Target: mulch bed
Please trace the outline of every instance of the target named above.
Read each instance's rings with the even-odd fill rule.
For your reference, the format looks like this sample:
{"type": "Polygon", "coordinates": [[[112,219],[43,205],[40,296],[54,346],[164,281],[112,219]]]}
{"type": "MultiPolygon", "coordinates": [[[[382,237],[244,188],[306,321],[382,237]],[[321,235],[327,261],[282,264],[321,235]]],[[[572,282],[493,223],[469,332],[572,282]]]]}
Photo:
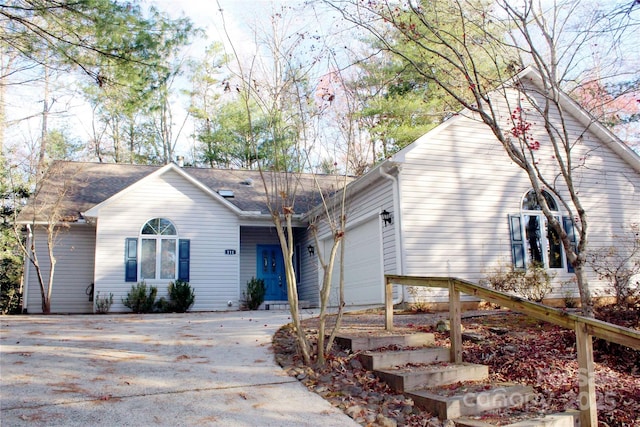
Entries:
{"type": "MultiPolygon", "coordinates": [[[[489,365],[490,381],[528,384],[533,386],[538,395],[538,399],[515,411],[510,411],[513,421],[531,416],[577,408],[578,393],[578,368],[575,349],[575,337],[572,331],[505,311],[476,311],[462,321],[465,332],[473,332],[485,338],[480,342],[464,341],[463,361],[489,365]]],[[[303,365],[297,352],[295,340],[290,326],[285,326],[275,334],[273,342],[276,359],[280,365],[304,384],[342,410],[363,426],[428,426],[435,427],[452,424],[437,419],[433,415],[414,406],[411,400],[392,391],[386,384],[364,369],[357,359],[357,353],[350,353],[334,346],[324,367],[312,369],[303,365]]],[[[640,426],[640,352],[595,339],[594,345],[596,381],[600,426],[622,427],[640,426]]],[[[447,313],[423,313],[394,316],[397,332],[434,332],[439,345],[449,346],[448,334],[433,331],[437,322],[447,317],[447,313]]],[[[353,315],[345,315],[341,329],[344,333],[371,334],[384,331],[384,315],[380,311],[353,315]]],[[[616,323],[640,329],[639,316],[615,315],[616,323]]],[[[313,344],[317,335],[317,319],[307,319],[302,323],[313,344]]],[[[497,422],[509,417],[509,410],[498,413],[483,413],[482,420],[497,422]]]]}

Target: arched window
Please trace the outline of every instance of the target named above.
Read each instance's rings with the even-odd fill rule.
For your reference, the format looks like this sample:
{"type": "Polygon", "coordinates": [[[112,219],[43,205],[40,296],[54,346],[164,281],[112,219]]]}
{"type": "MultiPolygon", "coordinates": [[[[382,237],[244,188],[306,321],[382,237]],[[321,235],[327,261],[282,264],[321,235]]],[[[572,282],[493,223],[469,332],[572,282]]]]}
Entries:
{"type": "MultiPolygon", "coordinates": [[[[536,264],[546,268],[555,269],[565,268],[564,251],[560,237],[554,229],[548,226],[547,220],[542,211],[534,190],[530,190],[523,198],[519,215],[510,215],[509,221],[511,236],[512,255],[515,268],[526,268],[527,265],[536,264]]],[[[542,194],[549,208],[560,223],[566,225],[566,219],[563,219],[559,211],[557,202],[551,194],[543,190],[542,194]]]]}
{"type": "Polygon", "coordinates": [[[154,218],[145,223],[141,229],[140,234],[137,238],[128,238],[126,243],[125,254],[126,261],[125,274],[126,281],[149,280],[163,280],[172,281],[177,279],[189,281],[189,269],[190,245],[189,240],[179,239],[175,225],[170,220],[163,218],[154,218]]]}
{"type": "Polygon", "coordinates": [[[140,278],[143,280],[149,280],[162,279],[175,280],[177,271],[177,236],[176,229],[172,222],[163,218],[156,218],[149,221],[142,227],[140,239],[141,256],[140,259],[140,278]]]}

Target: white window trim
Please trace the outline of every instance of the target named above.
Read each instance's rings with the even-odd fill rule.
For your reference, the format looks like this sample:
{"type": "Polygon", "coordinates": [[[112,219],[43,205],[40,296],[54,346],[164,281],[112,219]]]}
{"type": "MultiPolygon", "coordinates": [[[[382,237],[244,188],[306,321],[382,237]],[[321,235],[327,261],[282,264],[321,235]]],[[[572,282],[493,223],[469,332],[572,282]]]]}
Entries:
{"type": "Polygon", "coordinates": [[[145,222],[140,229],[138,240],[138,246],[137,255],[138,259],[137,274],[140,281],[151,282],[176,281],[178,276],[179,237],[175,223],[167,218],[163,217],[154,217],[145,222]],[[155,240],[156,252],[156,264],[155,266],[156,278],[145,278],[142,273],[144,261],[142,254],[143,246],[143,240],[155,240]],[[172,278],[161,278],[162,266],[162,240],[173,240],[175,249],[174,254],[174,274],[172,278]],[[154,234],[141,234],[148,222],[159,218],[170,222],[177,234],[170,235],[154,234]]]}
{"type": "MultiPolygon", "coordinates": [[[[564,245],[560,245],[561,257],[562,262],[560,267],[549,267],[549,260],[548,227],[548,221],[542,210],[526,210],[522,208],[525,197],[533,190],[529,190],[522,196],[520,204],[520,219],[521,235],[524,241],[524,256],[525,266],[529,266],[532,262],[529,251],[526,230],[525,216],[537,216],[541,222],[541,232],[544,235],[540,238],[543,263],[543,267],[546,269],[558,271],[566,271],[567,267],[566,255],[564,245]]],[[[557,210],[552,210],[551,212],[556,219],[561,225],[563,216],[561,212],[557,210]]],[[[560,205],[552,194],[547,191],[545,191],[553,200],[557,207],[560,205]]]]}

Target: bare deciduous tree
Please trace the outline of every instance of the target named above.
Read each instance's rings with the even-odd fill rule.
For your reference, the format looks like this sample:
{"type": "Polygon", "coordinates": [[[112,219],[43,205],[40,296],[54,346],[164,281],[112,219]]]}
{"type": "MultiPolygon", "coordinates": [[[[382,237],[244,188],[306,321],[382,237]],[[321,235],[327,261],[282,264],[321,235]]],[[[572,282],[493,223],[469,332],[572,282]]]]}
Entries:
{"type": "MultiPolygon", "coordinates": [[[[593,315],[591,294],[585,269],[589,240],[589,218],[576,185],[575,174],[585,163],[578,151],[583,134],[577,135],[564,126],[569,118],[566,107],[572,102],[566,92],[580,83],[580,69],[596,42],[604,43],[604,36],[613,35],[620,41],[632,28],[613,18],[623,18],[638,13],[638,2],[631,2],[625,15],[606,13],[599,8],[586,10],[580,1],[557,2],[548,7],[535,0],[484,2],[468,0],[452,0],[443,2],[411,1],[407,2],[340,0],[329,3],[347,19],[367,31],[387,50],[399,56],[417,72],[455,99],[466,112],[488,126],[513,162],[528,176],[549,226],[561,240],[569,261],[575,271],[584,315],[593,315]],[[577,243],[552,213],[543,195],[543,188],[553,193],[574,221],[577,243]],[[533,67],[537,82],[534,86],[512,77],[527,67],[533,67]],[[553,156],[553,167],[540,167],[540,149],[553,156]],[[508,121],[502,116],[505,106],[512,114],[508,121]]],[[[619,76],[621,63],[615,62],[617,71],[609,70],[609,77],[619,76]]],[[[637,78],[637,68],[630,71],[637,78]]]]}
{"type": "MultiPolygon", "coordinates": [[[[340,189],[345,187],[347,177],[321,177],[304,173],[313,167],[310,156],[320,137],[319,127],[324,125],[321,107],[313,101],[320,75],[327,72],[317,70],[320,59],[327,52],[306,29],[299,28],[300,21],[292,8],[286,6],[272,12],[269,29],[255,31],[256,54],[246,64],[238,52],[233,51],[237,66],[232,70],[238,83],[232,82],[238,97],[244,103],[249,125],[249,138],[256,166],[260,172],[268,209],[277,233],[284,260],[288,299],[299,350],[305,364],[310,365],[313,361],[312,347],[301,323],[299,304],[298,285],[294,268],[295,228],[301,226],[302,215],[313,207],[318,197],[325,200],[332,195],[340,200],[340,189]],[[311,200],[300,200],[301,189],[308,194],[312,191],[316,196],[311,200]]],[[[344,205],[339,202],[330,214],[329,208],[324,211],[333,237],[331,248],[328,253],[321,253],[319,242],[315,242],[324,272],[320,293],[320,336],[315,361],[322,365],[325,361],[324,334],[334,262],[344,234],[344,205]]]]}
{"type": "Polygon", "coordinates": [[[640,303],[640,224],[636,223],[624,228],[613,237],[617,245],[598,249],[589,253],[587,259],[589,264],[598,275],[609,282],[611,288],[606,292],[611,292],[615,298],[616,304],[624,307],[640,303]]]}
{"type": "Polygon", "coordinates": [[[47,169],[36,174],[37,180],[35,184],[35,191],[31,194],[29,205],[18,214],[17,210],[13,222],[14,232],[18,238],[20,247],[25,257],[34,268],[39,286],[41,297],[42,314],[49,314],[51,310],[51,298],[53,289],[56,263],[56,258],[54,250],[58,242],[59,234],[68,228],[69,219],[62,203],[68,190],[68,180],[73,176],[67,176],[65,180],[53,182],[50,178],[59,164],[55,163],[47,169]],[[38,241],[41,236],[46,239],[46,246],[39,245],[38,241]],[[48,192],[42,191],[43,183],[47,183],[48,192]],[[20,237],[23,232],[27,232],[27,237],[24,241],[20,237]],[[46,254],[41,254],[41,248],[46,247],[46,254]]]}

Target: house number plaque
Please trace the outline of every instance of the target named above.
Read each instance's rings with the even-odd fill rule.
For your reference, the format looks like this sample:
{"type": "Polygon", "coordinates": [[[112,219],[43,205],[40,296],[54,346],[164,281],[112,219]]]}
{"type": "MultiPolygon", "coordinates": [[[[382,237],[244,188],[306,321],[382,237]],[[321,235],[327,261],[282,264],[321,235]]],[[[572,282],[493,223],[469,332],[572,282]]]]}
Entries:
{"type": "Polygon", "coordinates": [[[236,254],[236,250],[234,249],[226,249],[225,251],[225,255],[234,255],[236,254]]]}

